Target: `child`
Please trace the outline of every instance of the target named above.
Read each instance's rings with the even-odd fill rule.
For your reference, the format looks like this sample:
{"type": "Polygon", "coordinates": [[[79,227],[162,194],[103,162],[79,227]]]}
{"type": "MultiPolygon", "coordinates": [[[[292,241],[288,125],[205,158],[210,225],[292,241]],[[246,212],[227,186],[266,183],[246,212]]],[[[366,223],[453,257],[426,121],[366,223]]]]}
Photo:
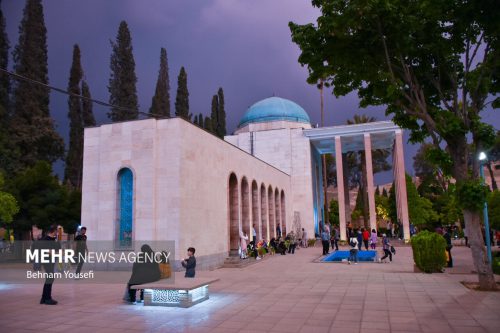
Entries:
{"type": "Polygon", "coordinates": [[[376,245],[378,240],[377,233],[375,229],[372,229],[370,240],[370,245],[372,250],[374,250],[376,249],[376,245]]]}
{"type": "Polygon", "coordinates": [[[185,278],[194,278],[195,274],[196,260],[194,256],[195,252],[195,248],[191,247],[189,247],[187,251],[187,253],[188,257],[186,258],[181,262],[182,266],[186,268],[185,278]]]}

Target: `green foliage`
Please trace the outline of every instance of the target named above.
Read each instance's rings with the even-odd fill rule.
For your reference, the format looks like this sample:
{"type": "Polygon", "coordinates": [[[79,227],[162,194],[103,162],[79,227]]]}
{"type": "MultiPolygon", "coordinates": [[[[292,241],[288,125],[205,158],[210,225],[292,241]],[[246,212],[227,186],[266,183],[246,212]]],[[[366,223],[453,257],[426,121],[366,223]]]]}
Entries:
{"type": "Polygon", "coordinates": [[[211,113],[211,125],[212,131],[217,137],[223,138],[226,134],[226,120],[225,105],[223,89],[219,87],[217,94],[212,96],[211,113]]]}
{"type": "Polygon", "coordinates": [[[468,180],[457,181],[457,196],[459,205],[464,209],[478,212],[483,208],[484,204],[488,197],[489,190],[488,186],[483,184],[480,180],[476,180],[468,179],[468,180]]]}
{"type": "Polygon", "coordinates": [[[160,67],[159,71],[156,85],[155,94],[152,99],[152,104],[149,113],[156,116],[170,117],[170,98],[169,89],[170,91],[168,68],[168,62],[166,50],[165,48],[161,48],[160,57],[160,67]]]}
{"type": "MultiPolygon", "coordinates": [[[[7,119],[9,103],[9,92],[10,84],[8,75],[4,73],[0,73],[0,131],[7,130],[3,127],[7,124],[7,119]]],[[[0,68],[8,69],[8,58],[9,42],[7,34],[5,30],[6,24],[5,18],[3,12],[0,7],[0,68]]]]}
{"type": "MultiPolygon", "coordinates": [[[[9,146],[9,152],[15,152],[15,162],[18,167],[13,171],[18,172],[26,167],[34,165],[36,161],[41,160],[53,162],[64,156],[64,144],[63,140],[56,131],[54,121],[50,116],[49,107],[49,89],[39,85],[34,85],[26,81],[14,81],[13,86],[13,100],[11,114],[9,121],[9,139],[13,147],[9,146]]],[[[47,32],[44,21],[43,7],[40,0],[27,0],[23,13],[23,17],[19,29],[19,40],[13,52],[14,70],[18,74],[48,85],[47,44],[47,32]]]]}
{"type": "Polygon", "coordinates": [[[496,230],[500,230],[500,190],[496,190],[491,193],[491,194],[488,201],[488,214],[490,226],[491,228],[496,230]]]}
{"type": "Polygon", "coordinates": [[[121,121],[134,120],[138,118],[138,102],[136,86],[137,80],[135,72],[135,61],[133,55],[132,38],[126,21],[121,21],[115,43],[111,40],[112,52],[110,59],[110,68],[111,74],[110,76],[108,90],[110,94],[109,103],[115,105],[107,115],[113,122],[121,121]]]}
{"type": "Polygon", "coordinates": [[[19,207],[15,198],[12,194],[2,191],[4,184],[4,176],[0,172],[0,223],[11,223],[15,214],[17,214],[19,210],[19,207]]]}
{"type": "Polygon", "coordinates": [[[45,162],[41,161],[36,163],[34,167],[27,169],[9,181],[7,188],[14,195],[20,206],[20,210],[12,223],[13,228],[20,231],[29,231],[33,225],[45,230],[51,225],[56,224],[62,225],[66,232],[70,233],[75,231],[80,218],[80,213],[81,195],[79,191],[70,189],[64,185],[60,185],[57,179],[52,173],[51,166],[45,162]]]}
{"type": "Polygon", "coordinates": [[[316,239],[309,239],[308,238],[307,243],[309,247],[314,247],[316,243],[316,239]]]}
{"type": "Polygon", "coordinates": [[[494,274],[500,275],[500,252],[495,252],[495,254],[492,258],[492,269],[494,274]]]}
{"type": "Polygon", "coordinates": [[[88,98],[86,99],[82,99],[82,115],[83,123],[84,127],[91,127],[96,125],[96,121],[93,112],[93,106],[92,102],[88,99],[92,98],[89,87],[86,81],[82,80],[81,84],[82,96],[88,98]]]}
{"type": "Polygon", "coordinates": [[[375,201],[376,209],[377,219],[386,221],[390,219],[390,217],[389,213],[390,209],[389,198],[385,195],[376,195],[375,197],[375,201]]]}
{"type": "MultiPolygon", "coordinates": [[[[74,187],[81,189],[83,161],[83,130],[82,107],[80,98],[73,96],[68,96],[68,117],[70,121],[69,147],[66,159],[66,165],[64,177],[64,181],[74,187]]],[[[68,86],[68,91],[76,95],[81,95],[80,84],[83,76],[83,72],[81,64],[81,55],[79,46],[75,43],[73,51],[73,57],[68,86]]]]}
{"type": "Polygon", "coordinates": [[[337,200],[332,199],[330,202],[328,214],[329,220],[330,225],[339,225],[340,222],[339,217],[339,205],[337,200]]]}
{"type": "Polygon", "coordinates": [[[190,121],[192,116],[189,112],[189,93],[187,85],[187,74],[184,68],[185,67],[181,67],[180,72],[178,76],[178,83],[176,99],[175,106],[175,115],[190,121]]]}
{"type": "Polygon", "coordinates": [[[446,241],[442,236],[436,233],[425,230],[420,232],[415,236],[411,240],[414,261],[418,268],[424,272],[428,273],[441,272],[446,264],[446,256],[445,252],[446,248],[446,241]]]}

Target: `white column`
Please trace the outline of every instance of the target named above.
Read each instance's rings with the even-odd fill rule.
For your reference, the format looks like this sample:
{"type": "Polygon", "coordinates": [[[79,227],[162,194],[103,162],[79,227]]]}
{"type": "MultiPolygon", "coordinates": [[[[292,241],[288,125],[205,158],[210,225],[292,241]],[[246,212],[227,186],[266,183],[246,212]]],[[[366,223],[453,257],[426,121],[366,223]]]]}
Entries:
{"type": "Polygon", "coordinates": [[[405,241],[409,241],[410,237],[409,219],[406,184],[405,173],[404,158],[403,151],[403,147],[402,130],[396,130],[395,143],[396,160],[397,170],[398,184],[396,188],[396,191],[399,195],[396,197],[398,201],[398,207],[401,211],[401,221],[403,225],[403,229],[404,237],[405,241]]]}
{"type": "Polygon", "coordinates": [[[341,136],[336,136],[334,140],[335,140],[335,156],[337,175],[337,190],[338,194],[339,214],[340,230],[341,236],[341,240],[346,240],[346,220],[345,203],[343,175],[342,152],[341,140],[341,136]]]}
{"type": "Polygon", "coordinates": [[[377,230],[376,221],[375,193],[374,186],[373,172],[372,157],[372,148],[370,134],[365,132],[364,136],[365,156],[366,162],[367,184],[368,199],[369,207],[369,211],[370,229],[374,229],[377,230]]]}

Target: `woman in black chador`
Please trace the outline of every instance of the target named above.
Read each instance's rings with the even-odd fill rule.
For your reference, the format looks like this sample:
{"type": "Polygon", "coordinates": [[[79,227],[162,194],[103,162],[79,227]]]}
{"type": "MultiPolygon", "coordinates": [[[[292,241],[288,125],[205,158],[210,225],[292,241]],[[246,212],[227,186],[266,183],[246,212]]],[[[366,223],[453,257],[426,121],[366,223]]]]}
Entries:
{"type": "MultiPolygon", "coordinates": [[[[147,256],[143,255],[140,261],[134,263],[131,277],[128,283],[129,300],[132,304],[136,304],[136,289],[131,289],[131,286],[141,284],[153,282],[160,280],[160,272],[159,265],[154,260],[154,253],[150,246],[144,243],[141,248],[141,252],[149,255],[147,256]],[[153,260],[149,259],[153,258],[153,260]]],[[[140,291],[140,300],[143,301],[144,294],[142,288],[140,291]]]]}

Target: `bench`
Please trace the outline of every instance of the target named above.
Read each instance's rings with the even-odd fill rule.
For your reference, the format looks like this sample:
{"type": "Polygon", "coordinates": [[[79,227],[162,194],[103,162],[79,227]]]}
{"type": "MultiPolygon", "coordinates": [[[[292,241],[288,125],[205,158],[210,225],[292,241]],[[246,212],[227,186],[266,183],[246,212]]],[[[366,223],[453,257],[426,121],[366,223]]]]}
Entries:
{"type": "Polygon", "coordinates": [[[144,306],[150,306],[182,307],[187,308],[209,299],[209,285],[219,280],[220,279],[200,278],[192,278],[176,277],[174,284],[169,280],[160,280],[156,282],[131,286],[132,289],[144,289],[144,306]]]}

